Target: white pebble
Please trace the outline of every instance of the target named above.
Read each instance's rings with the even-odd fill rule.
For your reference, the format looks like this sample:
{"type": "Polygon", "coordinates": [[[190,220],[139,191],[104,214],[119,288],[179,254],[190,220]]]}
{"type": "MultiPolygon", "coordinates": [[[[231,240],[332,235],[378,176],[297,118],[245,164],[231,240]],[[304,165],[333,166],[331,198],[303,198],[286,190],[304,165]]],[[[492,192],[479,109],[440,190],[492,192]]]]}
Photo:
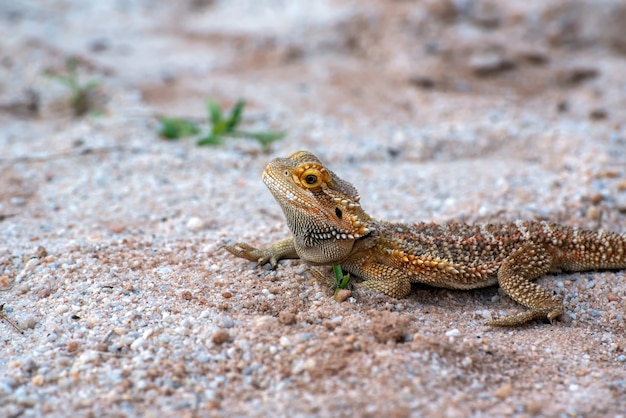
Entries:
{"type": "Polygon", "coordinates": [[[452,329],[445,332],[445,336],[452,337],[456,337],[460,335],[461,334],[459,330],[455,328],[456,329],[452,329]]]}
{"type": "Polygon", "coordinates": [[[32,258],[26,263],[25,268],[26,271],[30,271],[34,270],[35,267],[39,265],[39,259],[37,258],[32,258]]]}
{"type": "Polygon", "coordinates": [[[232,317],[228,316],[223,316],[219,318],[218,317],[217,324],[220,328],[226,328],[224,329],[232,328],[235,324],[235,323],[232,317]]]}
{"type": "Polygon", "coordinates": [[[100,358],[100,353],[94,350],[88,350],[84,352],[76,359],[74,363],[74,367],[79,367],[85,364],[87,364],[95,361],[100,358]]]}
{"type": "Polygon", "coordinates": [[[288,337],[284,336],[282,336],[279,341],[280,345],[284,347],[289,347],[291,346],[291,342],[288,337]]]}
{"type": "Polygon", "coordinates": [[[58,308],[55,309],[55,313],[59,315],[61,315],[65,313],[69,310],[69,306],[65,304],[62,304],[56,307],[58,308]]]}
{"type": "Polygon", "coordinates": [[[480,310],[476,312],[478,313],[477,314],[483,318],[488,321],[490,321],[493,319],[492,316],[491,311],[487,310],[480,310]]]}
{"type": "Polygon", "coordinates": [[[191,230],[192,231],[196,231],[202,229],[205,225],[203,220],[201,218],[197,217],[191,217],[188,221],[186,225],[187,229],[191,230]]]}
{"type": "Polygon", "coordinates": [[[132,342],[130,346],[131,350],[136,350],[140,348],[144,345],[145,340],[141,337],[139,337],[132,342]]]}
{"type": "Polygon", "coordinates": [[[122,327],[114,327],[113,332],[117,335],[121,336],[126,334],[127,332],[126,328],[122,327]]]}

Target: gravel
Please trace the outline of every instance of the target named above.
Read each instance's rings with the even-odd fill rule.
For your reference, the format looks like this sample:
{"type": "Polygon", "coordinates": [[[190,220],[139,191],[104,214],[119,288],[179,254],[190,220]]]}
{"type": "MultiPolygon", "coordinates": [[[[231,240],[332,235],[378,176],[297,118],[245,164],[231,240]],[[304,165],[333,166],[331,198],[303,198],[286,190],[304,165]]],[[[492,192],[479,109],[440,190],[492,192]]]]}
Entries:
{"type": "Polygon", "coordinates": [[[0,276],[2,313],[21,327],[22,335],[0,319],[0,416],[532,416],[622,416],[626,408],[625,272],[595,272],[543,277],[538,283],[563,297],[566,314],[556,325],[536,323],[514,330],[485,328],[487,320],[522,309],[495,288],[460,292],[416,286],[409,298],[399,301],[358,289],[335,302],[326,284],[314,279],[300,261],[285,261],[274,271],[225,254],[220,245],[241,241],[264,246],[289,234],[281,212],[259,178],[269,159],[308,148],[360,191],[364,208],[377,217],[407,222],[460,220],[475,223],[542,218],[583,227],[626,232],[626,110],[621,27],[614,20],[626,10],[620,1],[590,2],[400,2],[327,0],[318,2],[186,1],[166,6],[139,0],[121,4],[73,1],[26,2],[0,4],[0,121],[0,276]],[[247,99],[244,128],[286,130],[289,134],[265,154],[256,142],[232,139],[215,148],[196,147],[193,140],[165,141],[156,135],[157,117],[163,114],[205,119],[204,103],[209,96],[228,109],[240,97],[247,99]],[[97,80],[105,102],[102,114],[73,119],[66,88],[44,74],[63,71],[68,57],[77,58],[80,81],[97,80]]]}

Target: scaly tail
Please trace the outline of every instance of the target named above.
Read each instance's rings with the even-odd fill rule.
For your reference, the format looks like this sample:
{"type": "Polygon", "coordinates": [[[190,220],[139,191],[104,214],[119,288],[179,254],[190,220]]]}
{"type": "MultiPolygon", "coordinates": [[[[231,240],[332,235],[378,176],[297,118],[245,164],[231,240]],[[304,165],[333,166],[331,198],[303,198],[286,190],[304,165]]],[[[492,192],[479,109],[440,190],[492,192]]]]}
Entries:
{"type": "Polygon", "coordinates": [[[566,271],[583,271],[601,269],[614,270],[626,269],[626,234],[619,234],[610,232],[582,230],[577,228],[560,227],[554,233],[556,239],[561,241],[562,245],[555,250],[559,253],[554,261],[553,266],[566,271]]]}

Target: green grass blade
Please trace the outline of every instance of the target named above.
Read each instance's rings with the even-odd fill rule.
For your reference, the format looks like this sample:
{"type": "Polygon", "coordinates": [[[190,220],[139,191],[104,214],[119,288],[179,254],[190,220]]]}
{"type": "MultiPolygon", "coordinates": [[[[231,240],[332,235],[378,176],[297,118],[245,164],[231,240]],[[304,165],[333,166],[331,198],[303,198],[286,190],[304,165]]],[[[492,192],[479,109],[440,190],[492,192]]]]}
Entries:
{"type": "Polygon", "coordinates": [[[335,278],[336,286],[338,289],[342,289],[346,288],[349,281],[350,275],[348,274],[344,275],[343,273],[340,265],[333,265],[333,270],[335,278]]]}
{"type": "Polygon", "coordinates": [[[200,130],[199,126],[194,122],[186,119],[164,117],[160,118],[161,127],[158,134],[165,139],[174,140],[198,134],[200,130]]]}
{"type": "Polygon", "coordinates": [[[225,127],[225,133],[233,132],[240,122],[242,117],[244,108],[246,103],[243,99],[239,99],[233,108],[226,122],[225,127]]]}
{"type": "Polygon", "coordinates": [[[202,138],[197,141],[197,145],[200,146],[214,146],[222,144],[222,140],[219,136],[215,135],[209,135],[209,136],[202,138]]]}
{"type": "Polygon", "coordinates": [[[213,100],[209,99],[207,102],[207,108],[209,116],[210,121],[213,126],[218,125],[222,120],[222,112],[220,107],[213,100]]]}
{"type": "Polygon", "coordinates": [[[272,143],[283,138],[286,134],[286,132],[275,132],[269,131],[253,132],[235,131],[228,134],[228,135],[241,138],[252,139],[258,141],[262,147],[263,151],[268,151],[272,143]]]}

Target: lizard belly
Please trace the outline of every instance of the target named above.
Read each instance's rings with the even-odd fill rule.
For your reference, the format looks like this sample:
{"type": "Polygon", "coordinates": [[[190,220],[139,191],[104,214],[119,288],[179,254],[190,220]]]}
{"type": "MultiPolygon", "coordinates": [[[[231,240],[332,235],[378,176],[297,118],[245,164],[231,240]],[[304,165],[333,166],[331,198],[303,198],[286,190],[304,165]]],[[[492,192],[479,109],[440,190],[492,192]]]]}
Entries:
{"type": "Polygon", "coordinates": [[[413,283],[422,283],[436,287],[455,289],[475,289],[494,285],[498,283],[497,275],[498,263],[468,264],[434,256],[421,255],[417,256],[400,250],[386,250],[386,257],[380,257],[388,264],[399,269],[407,274],[413,283]]]}
{"type": "Polygon", "coordinates": [[[496,285],[498,282],[497,275],[493,274],[486,276],[476,276],[466,279],[467,278],[460,279],[458,274],[431,275],[419,273],[417,274],[411,275],[411,282],[418,283],[424,283],[434,287],[438,287],[452,289],[464,290],[481,288],[496,285]]]}

